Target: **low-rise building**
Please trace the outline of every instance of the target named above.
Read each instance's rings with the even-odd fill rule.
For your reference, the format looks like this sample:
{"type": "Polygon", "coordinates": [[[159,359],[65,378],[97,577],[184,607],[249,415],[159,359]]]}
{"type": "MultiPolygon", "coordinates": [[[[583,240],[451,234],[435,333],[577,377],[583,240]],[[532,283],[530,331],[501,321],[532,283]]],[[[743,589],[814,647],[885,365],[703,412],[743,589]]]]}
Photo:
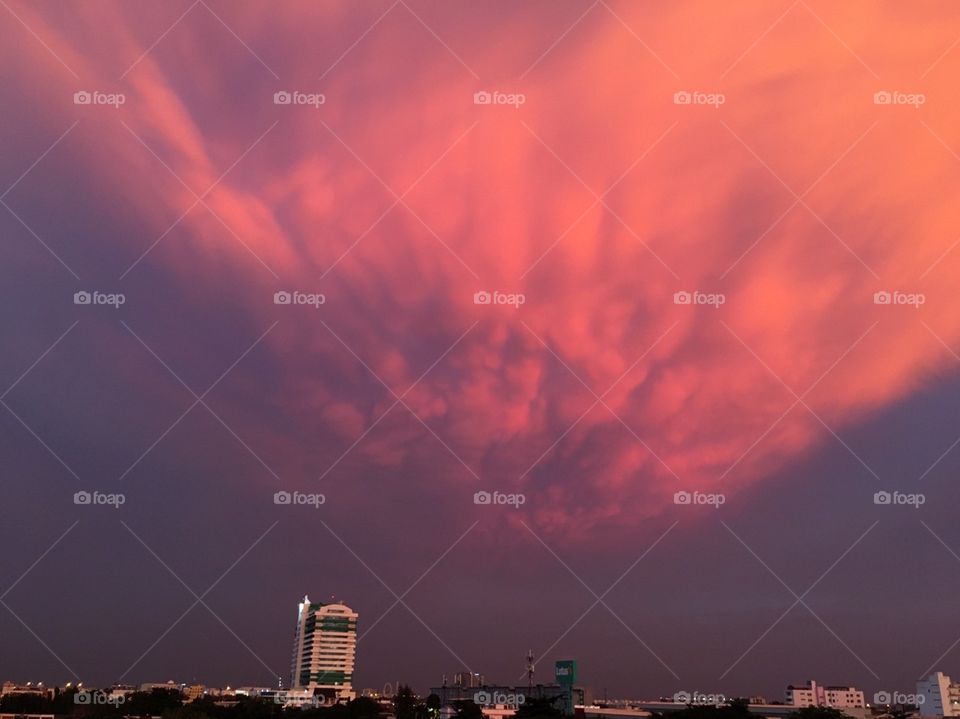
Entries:
{"type": "Polygon", "coordinates": [[[860,709],[866,707],[865,697],[863,691],[851,686],[822,686],[811,680],[802,685],[789,685],[786,690],[785,697],[785,704],[796,707],[826,706],[841,709],[851,708],[860,709]]]}
{"type": "Polygon", "coordinates": [[[11,695],[31,695],[45,697],[52,695],[52,691],[45,688],[42,682],[36,684],[29,682],[23,685],[17,684],[13,682],[7,681],[0,685],[0,697],[11,695]]]}

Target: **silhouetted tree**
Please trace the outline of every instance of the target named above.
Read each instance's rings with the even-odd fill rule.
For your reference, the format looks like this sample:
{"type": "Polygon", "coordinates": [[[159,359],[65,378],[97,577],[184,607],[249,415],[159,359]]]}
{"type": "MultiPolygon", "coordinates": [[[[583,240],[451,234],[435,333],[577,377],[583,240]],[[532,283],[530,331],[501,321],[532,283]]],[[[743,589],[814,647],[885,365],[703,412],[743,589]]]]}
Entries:
{"type": "Polygon", "coordinates": [[[128,696],[122,707],[123,715],[142,716],[162,716],[165,712],[179,709],[183,701],[179,690],[175,688],[155,688],[148,692],[135,692],[128,696]]]}
{"type": "Polygon", "coordinates": [[[455,719],[483,719],[484,716],[480,707],[473,700],[463,700],[454,702],[456,712],[455,719]]]}
{"type": "Polygon", "coordinates": [[[515,719],[559,719],[563,716],[562,712],[556,705],[557,697],[553,698],[527,698],[519,707],[515,715],[515,719]]]}
{"type": "Polygon", "coordinates": [[[419,719],[418,714],[418,709],[422,706],[412,689],[407,685],[400,685],[397,689],[396,693],[393,699],[393,703],[396,719],[419,719]]]}
{"type": "Polygon", "coordinates": [[[788,719],[849,719],[848,715],[833,707],[819,706],[801,708],[788,715],[788,719]]]}
{"type": "Polygon", "coordinates": [[[368,697],[359,697],[347,703],[346,707],[348,719],[377,719],[380,715],[380,706],[378,702],[368,697]]]}

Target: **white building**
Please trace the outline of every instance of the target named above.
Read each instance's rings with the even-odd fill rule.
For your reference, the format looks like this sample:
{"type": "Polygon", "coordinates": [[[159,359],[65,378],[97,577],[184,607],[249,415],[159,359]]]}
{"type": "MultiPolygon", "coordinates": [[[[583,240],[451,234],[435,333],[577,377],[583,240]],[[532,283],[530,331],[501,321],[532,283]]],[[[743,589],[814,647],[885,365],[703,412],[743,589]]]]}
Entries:
{"type": "Polygon", "coordinates": [[[811,680],[801,686],[789,685],[786,691],[785,700],[788,705],[798,707],[825,706],[841,709],[846,708],[864,708],[866,705],[863,691],[850,686],[822,686],[811,680]]]}
{"type": "Polygon", "coordinates": [[[357,638],[356,630],[358,614],[342,603],[313,603],[305,596],[299,607],[292,665],[291,690],[306,690],[313,695],[321,695],[336,702],[355,698],[352,684],[357,638]]]}
{"type": "Polygon", "coordinates": [[[940,672],[936,672],[925,679],[917,682],[917,695],[924,698],[919,706],[921,716],[938,717],[960,716],[960,685],[953,683],[950,677],[940,672]]]}

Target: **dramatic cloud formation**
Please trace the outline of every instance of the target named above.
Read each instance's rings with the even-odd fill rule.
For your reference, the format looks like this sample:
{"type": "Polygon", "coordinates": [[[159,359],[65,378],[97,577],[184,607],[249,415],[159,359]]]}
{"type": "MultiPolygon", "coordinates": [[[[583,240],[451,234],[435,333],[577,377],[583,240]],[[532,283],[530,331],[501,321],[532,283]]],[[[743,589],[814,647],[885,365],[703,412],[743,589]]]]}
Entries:
{"type": "MultiPolygon", "coordinates": [[[[5,199],[76,273],[145,306],[156,282],[176,286],[180,305],[225,306],[244,334],[223,357],[236,356],[268,326],[269,367],[237,368],[238,385],[221,403],[235,428],[270,468],[306,483],[321,475],[346,483],[366,465],[399,470],[409,462],[441,461],[446,480],[472,491],[475,481],[529,494],[528,519],[551,531],[585,533],[598,523],[628,524],[659,514],[678,489],[734,488],[755,483],[877,408],[898,400],[956,361],[940,343],[959,347],[956,263],[959,113],[952,86],[959,56],[938,57],[954,40],[941,18],[870,4],[851,12],[822,4],[774,8],[760,2],[729,9],[721,27],[697,2],[651,8],[631,3],[529,10],[506,4],[450,10],[426,5],[293,4],[266,11],[213,3],[147,9],[106,3],[62,14],[44,5],[12,4],[22,23],[6,23],[1,53],[10,78],[3,103],[26,141],[5,153],[4,174],[12,181],[64,131],[77,124],[35,169],[36,181],[60,173],[63,196],[29,196],[33,173],[5,199]],[[84,247],[49,229],[39,210],[60,202],[88,236],[84,247]],[[325,294],[321,308],[274,305],[277,290],[325,294]],[[79,90],[124,93],[121,108],[73,104],[79,90]],[[474,304],[477,291],[524,294],[522,307],[474,304]],[[877,291],[923,293],[923,306],[874,304],[877,291]],[[523,105],[474,104],[476,91],[523,93],[523,105]],[[278,91],[324,94],[321,106],[274,104],[278,91]],[[721,294],[722,306],[675,304],[676,292],[721,294]],[[923,105],[875,104],[876,92],[922,94],[923,105]],[[692,104],[676,104],[677,93],[692,93],[692,104]]],[[[173,328],[140,324],[144,337],[179,368],[216,363],[181,345],[173,328]]],[[[145,363],[119,368],[144,396],[170,380],[145,363]]],[[[26,229],[8,240],[6,253],[43,252],[26,229]]]]}

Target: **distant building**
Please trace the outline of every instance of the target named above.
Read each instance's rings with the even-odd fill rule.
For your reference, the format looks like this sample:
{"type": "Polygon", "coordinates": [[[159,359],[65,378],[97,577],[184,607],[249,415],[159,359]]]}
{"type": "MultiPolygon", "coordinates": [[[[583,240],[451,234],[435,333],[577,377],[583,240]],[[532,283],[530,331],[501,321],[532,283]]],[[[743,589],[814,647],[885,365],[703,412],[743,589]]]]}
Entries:
{"type": "Polygon", "coordinates": [[[183,685],[177,684],[173,680],[169,680],[165,683],[144,683],[139,686],[139,691],[148,693],[156,689],[161,689],[179,691],[182,689],[183,685]]]}
{"type": "Polygon", "coordinates": [[[206,686],[199,684],[194,684],[183,688],[182,693],[185,702],[190,702],[202,698],[206,693],[206,686]]]}
{"type": "Polygon", "coordinates": [[[531,687],[527,686],[487,685],[480,687],[443,686],[430,688],[429,693],[437,695],[440,699],[441,706],[447,715],[451,715],[459,702],[470,701],[479,705],[484,715],[491,719],[512,716],[520,705],[532,699],[544,699],[549,700],[566,715],[573,715],[574,709],[569,688],[556,684],[544,685],[538,684],[531,687]]]}
{"type": "Polygon", "coordinates": [[[791,685],[787,687],[785,697],[786,704],[795,707],[827,706],[839,709],[850,708],[864,708],[866,704],[863,691],[849,686],[821,686],[811,679],[805,685],[799,686],[791,685]]]}
{"type": "Polygon", "coordinates": [[[312,603],[306,595],[299,606],[292,664],[291,690],[305,690],[314,695],[321,695],[336,702],[354,699],[356,695],[352,687],[352,682],[356,651],[358,614],[342,603],[312,603]]]}
{"type": "Polygon", "coordinates": [[[454,678],[453,685],[457,687],[464,687],[473,688],[483,686],[485,682],[484,676],[478,673],[466,672],[459,672],[454,674],[454,678]]]}
{"type": "Polygon", "coordinates": [[[941,672],[936,672],[925,679],[917,682],[916,691],[918,698],[923,697],[922,703],[918,704],[921,716],[932,717],[941,717],[960,716],[960,685],[954,683],[949,676],[945,675],[941,672]]]}
{"type": "Polygon", "coordinates": [[[513,716],[521,705],[531,700],[548,700],[566,716],[575,715],[575,707],[585,705],[585,689],[577,686],[577,663],[573,660],[556,661],[554,673],[557,683],[520,686],[489,685],[484,682],[482,675],[471,673],[456,674],[454,686],[448,686],[445,680],[443,686],[430,688],[430,693],[435,694],[440,698],[442,716],[449,717],[454,716],[458,703],[470,701],[478,705],[486,719],[507,719],[513,716]]]}
{"type": "Polygon", "coordinates": [[[132,694],[138,690],[134,685],[114,684],[108,692],[108,696],[117,704],[125,700],[132,694]]]}
{"type": "Polygon", "coordinates": [[[50,696],[51,691],[45,688],[42,683],[34,684],[31,681],[24,685],[19,685],[13,682],[7,681],[0,685],[0,696],[19,695],[50,696]]]}

